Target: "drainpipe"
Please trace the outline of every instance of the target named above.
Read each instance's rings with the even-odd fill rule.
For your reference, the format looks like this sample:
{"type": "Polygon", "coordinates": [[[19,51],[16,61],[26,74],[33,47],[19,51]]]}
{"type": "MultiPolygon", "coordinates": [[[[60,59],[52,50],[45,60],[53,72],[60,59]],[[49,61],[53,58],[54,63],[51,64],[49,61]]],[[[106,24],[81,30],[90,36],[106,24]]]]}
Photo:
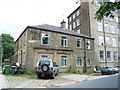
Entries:
{"type": "Polygon", "coordinates": [[[21,52],[21,62],[20,66],[22,67],[22,49],[21,52]]]}
{"type": "Polygon", "coordinates": [[[85,38],[83,38],[84,46],[84,59],[83,68],[83,72],[86,72],[87,71],[86,64],[86,45],[85,38]]]}

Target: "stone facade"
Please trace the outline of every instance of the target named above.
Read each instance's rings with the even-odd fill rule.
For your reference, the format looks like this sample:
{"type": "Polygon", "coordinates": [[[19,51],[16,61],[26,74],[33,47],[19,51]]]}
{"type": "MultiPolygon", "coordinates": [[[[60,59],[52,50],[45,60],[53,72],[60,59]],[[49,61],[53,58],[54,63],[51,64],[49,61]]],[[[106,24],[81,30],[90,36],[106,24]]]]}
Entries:
{"type": "MultiPolygon", "coordinates": [[[[81,2],[81,3],[80,7],[79,7],[68,16],[68,27],[70,30],[70,23],[73,27],[72,28],[73,31],[78,31],[79,29],[80,33],[81,33],[89,36],[95,38],[94,44],[95,46],[95,67],[96,65],[101,67],[106,66],[105,61],[105,55],[103,54],[104,61],[100,61],[100,51],[104,51],[102,52],[105,53],[104,44],[104,43],[101,45],[99,45],[100,41],[100,37],[104,37],[103,34],[103,23],[102,21],[100,22],[102,30],[101,31],[97,30],[99,29],[98,27],[98,23],[99,23],[95,18],[95,13],[98,9],[99,7],[99,3],[98,5],[97,0],[96,0],[92,3],[93,2],[81,2]],[[74,20],[77,20],[75,19],[80,19],[80,24],[81,25],[74,27],[74,20]],[[78,10],[80,11],[79,14],[79,16],[77,16],[77,12],[78,10]],[[74,16],[75,14],[75,18],[73,18],[74,16]],[[71,17],[71,22],[70,20],[71,17]]],[[[106,46],[106,58],[110,56],[111,61],[107,61],[107,66],[114,66],[118,65],[118,60],[119,62],[118,55],[119,54],[118,47],[118,29],[119,31],[118,26],[118,22],[117,18],[118,14],[119,13],[115,12],[115,17],[114,19],[108,18],[104,18],[104,24],[106,24],[105,29],[107,25],[108,30],[109,31],[105,32],[105,38],[106,36],[109,40],[110,44],[109,46],[106,46]],[[115,42],[115,46],[113,46],[113,38],[115,42]],[[112,33],[112,27],[111,27],[112,25],[114,30],[112,33]],[[114,61],[115,59],[117,56],[117,61],[114,61]],[[108,54],[107,56],[107,52],[109,53],[110,52],[109,56],[108,54]]],[[[75,21],[76,23],[78,22],[76,21],[75,21]]],[[[102,41],[104,41],[103,39],[102,41]]],[[[107,43],[107,39],[106,42],[107,43]]]]}
{"type": "Polygon", "coordinates": [[[78,71],[83,72],[84,68],[85,65],[87,70],[87,71],[91,72],[93,71],[94,63],[94,39],[90,37],[71,31],[68,29],[64,29],[60,27],[57,27],[49,25],[44,25],[44,28],[38,27],[37,28],[33,26],[27,27],[16,41],[15,43],[16,45],[15,54],[14,52],[15,61],[24,66],[29,70],[35,69],[37,61],[40,59],[44,58],[42,57],[46,57],[49,59],[56,60],[57,64],[59,65],[60,71],[61,72],[63,72],[67,70],[71,67],[73,69],[78,71]],[[42,44],[42,34],[48,34],[49,36],[49,44],[45,45],[42,44]],[[66,40],[67,46],[61,46],[62,40],[61,42],[61,37],[66,37],[66,40]],[[76,45],[77,42],[76,41],[77,39],[81,40],[81,48],[77,48],[76,45]],[[87,43],[85,42],[90,41],[90,49],[86,49],[87,43]],[[77,63],[77,57],[80,57],[81,59],[81,65],[79,65],[80,64],[79,60],[77,63]],[[62,62],[62,60],[66,60],[65,63],[63,63],[62,62]],[[86,58],[86,64],[84,61],[86,58]],[[66,63],[67,64],[63,66],[62,64],[65,64],[66,63]],[[58,30],[63,30],[62,32],[58,30]],[[62,59],[63,57],[67,57],[63,59],[62,59]],[[78,62],[78,65],[77,67],[76,65],[78,62]],[[49,26],[50,28],[47,27],[49,26]],[[58,29],[57,31],[55,30],[58,29]],[[67,33],[64,33],[65,32],[67,33]]]}

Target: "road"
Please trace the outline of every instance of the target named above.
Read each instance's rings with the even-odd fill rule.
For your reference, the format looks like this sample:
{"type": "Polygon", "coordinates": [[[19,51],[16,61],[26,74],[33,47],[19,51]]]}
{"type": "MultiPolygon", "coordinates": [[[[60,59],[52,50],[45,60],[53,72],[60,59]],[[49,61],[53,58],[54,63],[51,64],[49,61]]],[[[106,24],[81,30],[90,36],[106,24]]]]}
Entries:
{"type": "MultiPolygon", "coordinates": [[[[101,78],[100,79],[95,79],[95,80],[88,80],[89,81],[79,82],[74,84],[70,84],[71,85],[61,86],[59,88],[118,88],[118,76],[120,77],[120,75],[113,75],[109,77],[101,78]]],[[[120,83],[119,84],[120,84],[120,83]]],[[[119,85],[120,86],[120,85],[119,85]]]]}

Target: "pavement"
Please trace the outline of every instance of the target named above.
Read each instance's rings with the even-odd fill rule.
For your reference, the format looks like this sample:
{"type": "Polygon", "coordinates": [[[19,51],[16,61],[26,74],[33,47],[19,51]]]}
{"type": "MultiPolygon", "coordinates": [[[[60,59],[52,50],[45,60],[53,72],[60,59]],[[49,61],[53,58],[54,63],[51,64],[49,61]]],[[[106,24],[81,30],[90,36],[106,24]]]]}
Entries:
{"type": "Polygon", "coordinates": [[[101,75],[101,73],[97,73],[92,75],[85,75],[71,74],[63,73],[59,73],[59,75],[54,78],[56,79],[39,79],[36,77],[33,78],[13,76],[5,76],[1,74],[0,75],[0,89],[3,88],[53,88],[57,87],[71,84],[76,83],[83,82],[88,80],[92,80],[106,77],[110,77],[112,75],[101,75]]]}
{"type": "Polygon", "coordinates": [[[0,67],[0,89],[5,88],[7,88],[7,85],[8,83],[4,75],[1,74],[2,72],[1,68],[0,67]]]}

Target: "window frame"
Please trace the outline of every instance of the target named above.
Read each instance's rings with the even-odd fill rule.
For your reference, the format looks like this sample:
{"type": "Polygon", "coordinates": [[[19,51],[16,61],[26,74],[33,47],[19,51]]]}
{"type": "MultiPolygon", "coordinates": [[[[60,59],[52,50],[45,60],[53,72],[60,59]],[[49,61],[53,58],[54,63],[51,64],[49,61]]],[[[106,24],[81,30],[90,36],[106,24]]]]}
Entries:
{"type": "Polygon", "coordinates": [[[119,52],[115,51],[113,53],[113,60],[114,62],[118,62],[118,53],[119,52]],[[115,59],[116,59],[116,60],[115,61],[115,59]]]}
{"type": "Polygon", "coordinates": [[[61,67],[67,67],[67,56],[61,56],[61,67]],[[62,62],[63,60],[64,62],[64,63],[62,62]],[[66,61],[64,61],[64,60],[65,60],[66,61]],[[66,65],[63,65],[64,64],[66,65]]]}
{"type": "Polygon", "coordinates": [[[76,41],[76,48],[81,48],[79,49],[83,48],[82,47],[81,41],[82,43],[81,39],[77,38],[76,41]],[[80,43],[79,42],[79,47],[78,46],[78,39],[80,43]]]}
{"type": "Polygon", "coordinates": [[[86,66],[89,67],[91,67],[91,58],[87,58],[86,62],[86,66]],[[88,60],[90,60],[90,64],[88,66],[88,60]]]}
{"type": "Polygon", "coordinates": [[[91,41],[90,40],[86,40],[86,49],[90,50],[91,48],[91,41]]]}
{"type": "Polygon", "coordinates": [[[98,36],[99,40],[99,46],[104,46],[104,40],[103,36],[98,36]]]}
{"type": "Polygon", "coordinates": [[[83,67],[83,61],[82,57],[76,57],[76,67],[83,67]],[[80,58],[79,61],[79,66],[78,63],[78,58],[80,58]],[[81,64],[80,62],[81,60],[81,64]]]}
{"type": "Polygon", "coordinates": [[[107,58],[107,62],[112,62],[111,57],[111,52],[112,51],[107,51],[107,58]],[[109,55],[108,52],[109,52],[110,52],[109,55]],[[110,60],[109,61],[109,59],[110,59],[110,60]]]}
{"type": "Polygon", "coordinates": [[[100,60],[98,61],[102,62],[105,62],[104,51],[102,50],[99,51],[99,56],[100,60]],[[101,57],[102,55],[102,60],[101,61],[101,57]],[[102,51],[102,54],[101,53],[102,51]]]}
{"type": "Polygon", "coordinates": [[[42,33],[41,36],[41,45],[49,45],[50,43],[50,34],[47,33],[42,33]],[[48,37],[48,44],[44,44],[43,41],[43,36],[44,38],[43,34],[45,35],[45,34],[49,35],[44,37],[48,37]]]}
{"type": "Polygon", "coordinates": [[[68,47],[68,41],[67,37],[63,36],[61,36],[61,47],[68,47]],[[63,41],[63,46],[62,43],[62,39],[63,41]]]}

